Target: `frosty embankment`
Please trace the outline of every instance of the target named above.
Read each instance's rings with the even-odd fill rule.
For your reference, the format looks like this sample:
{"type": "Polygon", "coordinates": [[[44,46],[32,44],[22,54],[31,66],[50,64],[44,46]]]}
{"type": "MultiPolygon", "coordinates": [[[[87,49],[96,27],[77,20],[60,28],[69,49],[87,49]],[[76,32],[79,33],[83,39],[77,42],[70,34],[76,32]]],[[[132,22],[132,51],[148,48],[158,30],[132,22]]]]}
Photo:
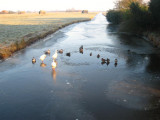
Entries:
{"type": "Polygon", "coordinates": [[[93,13],[83,14],[79,12],[57,12],[53,13],[48,13],[41,15],[40,15],[37,13],[16,14],[1,14],[0,17],[0,59],[2,59],[6,58],[10,56],[15,52],[21,49],[22,49],[38,40],[42,39],[60,29],[68,25],[79,22],[88,21],[92,19],[97,13],[93,13]]]}

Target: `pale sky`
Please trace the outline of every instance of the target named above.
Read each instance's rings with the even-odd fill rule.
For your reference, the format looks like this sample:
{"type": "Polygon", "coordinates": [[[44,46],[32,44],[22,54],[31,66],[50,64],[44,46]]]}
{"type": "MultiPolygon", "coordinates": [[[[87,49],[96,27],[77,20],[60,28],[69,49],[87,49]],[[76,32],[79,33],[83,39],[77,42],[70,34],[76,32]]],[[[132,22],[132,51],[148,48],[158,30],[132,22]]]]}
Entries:
{"type": "MultiPolygon", "coordinates": [[[[105,11],[114,8],[114,1],[117,1],[115,0],[0,0],[0,11],[3,10],[11,10],[16,11],[20,10],[29,11],[35,11],[44,10],[48,11],[57,10],[64,10],[73,8],[77,10],[81,10],[86,9],[90,11],[105,11]]],[[[143,0],[146,1],[150,1],[148,0],[143,0]]]]}
{"type": "Polygon", "coordinates": [[[114,7],[114,2],[112,2],[116,0],[0,0],[0,10],[11,10],[15,11],[19,10],[23,10],[28,11],[26,10],[32,11],[47,10],[45,11],[56,10],[64,10],[68,9],[73,8],[77,10],[80,9],[78,10],[86,9],[92,11],[94,10],[99,11],[105,11],[114,7]]]}

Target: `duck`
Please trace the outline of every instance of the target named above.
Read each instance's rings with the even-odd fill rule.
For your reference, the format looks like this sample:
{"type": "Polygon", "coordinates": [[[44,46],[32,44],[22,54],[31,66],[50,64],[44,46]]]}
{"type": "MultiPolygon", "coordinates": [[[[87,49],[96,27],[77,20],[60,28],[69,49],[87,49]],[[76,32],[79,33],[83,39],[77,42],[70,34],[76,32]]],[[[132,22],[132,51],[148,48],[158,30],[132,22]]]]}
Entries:
{"type": "Polygon", "coordinates": [[[92,56],[92,52],[91,51],[90,56],[92,56]]]}
{"type": "Polygon", "coordinates": [[[81,45],[79,49],[83,49],[83,45],[81,45]]]}
{"type": "Polygon", "coordinates": [[[100,55],[98,53],[97,58],[100,58],[100,55]]]}
{"type": "Polygon", "coordinates": [[[51,65],[54,70],[56,67],[57,66],[55,61],[53,59],[53,63],[52,61],[51,65]]]}
{"type": "Polygon", "coordinates": [[[118,61],[119,60],[115,59],[115,65],[114,63],[115,67],[116,67],[118,63],[118,61]]]}
{"type": "Polygon", "coordinates": [[[63,53],[63,49],[59,49],[61,50],[58,50],[58,53],[62,54],[63,53]]]}
{"type": "Polygon", "coordinates": [[[116,60],[115,58],[115,64],[119,63],[118,62],[117,58],[116,60]]]}
{"type": "Polygon", "coordinates": [[[36,61],[37,60],[33,57],[32,59],[32,63],[35,63],[36,61]]]}
{"type": "Polygon", "coordinates": [[[65,56],[69,56],[70,58],[71,54],[70,52],[65,54],[67,55],[65,56]]]}
{"type": "Polygon", "coordinates": [[[79,49],[79,52],[83,54],[83,45],[81,45],[79,49]]]}
{"type": "Polygon", "coordinates": [[[40,55],[40,59],[42,62],[43,64],[43,62],[46,57],[46,55],[44,53],[41,57],[40,55]]]}
{"type": "Polygon", "coordinates": [[[45,54],[50,54],[50,49],[46,50],[48,51],[44,51],[45,54]]]}
{"type": "Polygon", "coordinates": [[[106,63],[105,62],[101,62],[102,65],[106,63]]]}
{"type": "Polygon", "coordinates": [[[58,56],[57,51],[57,49],[52,57],[55,61],[58,56]]]}
{"type": "Polygon", "coordinates": [[[103,57],[101,60],[104,64],[106,61],[103,57]]]}
{"type": "Polygon", "coordinates": [[[79,52],[83,54],[83,48],[81,48],[80,47],[79,52]]]}
{"type": "Polygon", "coordinates": [[[107,58],[106,62],[107,60],[107,63],[110,63],[110,59],[107,58]]]}

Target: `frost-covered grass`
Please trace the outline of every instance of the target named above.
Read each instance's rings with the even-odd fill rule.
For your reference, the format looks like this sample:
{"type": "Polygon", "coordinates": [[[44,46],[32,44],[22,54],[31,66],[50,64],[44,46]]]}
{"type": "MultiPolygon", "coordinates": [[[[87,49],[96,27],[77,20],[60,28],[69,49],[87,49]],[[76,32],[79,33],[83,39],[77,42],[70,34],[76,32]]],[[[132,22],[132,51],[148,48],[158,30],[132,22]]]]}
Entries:
{"type": "Polygon", "coordinates": [[[87,14],[63,12],[58,12],[54,13],[49,13],[42,15],[37,14],[39,13],[18,14],[0,14],[0,59],[2,59],[6,58],[10,56],[15,52],[21,49],[22,49],[36,41],[45,37],[48,35],[53,33],[60,28],[73,23],[83,21],[92,19],[97,13],[91,13],[87,14]]]}
{"type": "Polygon", "coordinates": [[[94,17],[97,13],[93,13],[85,14],[77,13],[71,12],[73,13],[65,12],[56,12],[54,13],[48,13],[44,15],[40,15],[37,13],[18,14],[1,14],[0,17],[0,46],[6,45],[16,42],[14,41],[19,41],[23,39],[21,38],[30,33],[45,32],[50,30],[55,29],[67,23],[71,23],[75,21],[90,19],[94,17]]]}

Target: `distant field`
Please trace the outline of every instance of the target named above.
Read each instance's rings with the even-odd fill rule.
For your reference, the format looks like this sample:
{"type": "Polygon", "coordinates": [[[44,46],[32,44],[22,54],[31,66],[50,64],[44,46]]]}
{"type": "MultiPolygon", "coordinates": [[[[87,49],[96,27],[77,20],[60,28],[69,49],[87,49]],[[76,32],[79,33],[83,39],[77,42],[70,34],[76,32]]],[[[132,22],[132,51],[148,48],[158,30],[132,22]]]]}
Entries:
{"type": "Polygon", "coordinates": [[[37,13],[16,14],[0,14],[0,59],[4,59],[10,56],[15,52],[21,49],[22,49],[36,41],[45,37],[50,34],[54,33],[57,30],[67,25],[78,22],[89,20],[93,18],[97,13],[93,13],[83,14],[76,12],[57,12],[53,13],[48,13],[41,15],[40,15],[37,13]]]}
{"type": "Polygon", "coordinates": [[[54,13],[49,13],[42,15],[37,14],[39,13],[35,13],[17,14],[0,14],[0,47],[8,45],[15,42],[15,41],[19,41],[22,40],[23,37],[31,33],[32,34],[36,33],[35,34],[39,33],[40,34],[47,31],[56,29],[56,28],[60,27],[65,24],[87,19],[91,19],[98,13],[90,13],[86,14],[67,12],[58,12],[54,13]]]}

